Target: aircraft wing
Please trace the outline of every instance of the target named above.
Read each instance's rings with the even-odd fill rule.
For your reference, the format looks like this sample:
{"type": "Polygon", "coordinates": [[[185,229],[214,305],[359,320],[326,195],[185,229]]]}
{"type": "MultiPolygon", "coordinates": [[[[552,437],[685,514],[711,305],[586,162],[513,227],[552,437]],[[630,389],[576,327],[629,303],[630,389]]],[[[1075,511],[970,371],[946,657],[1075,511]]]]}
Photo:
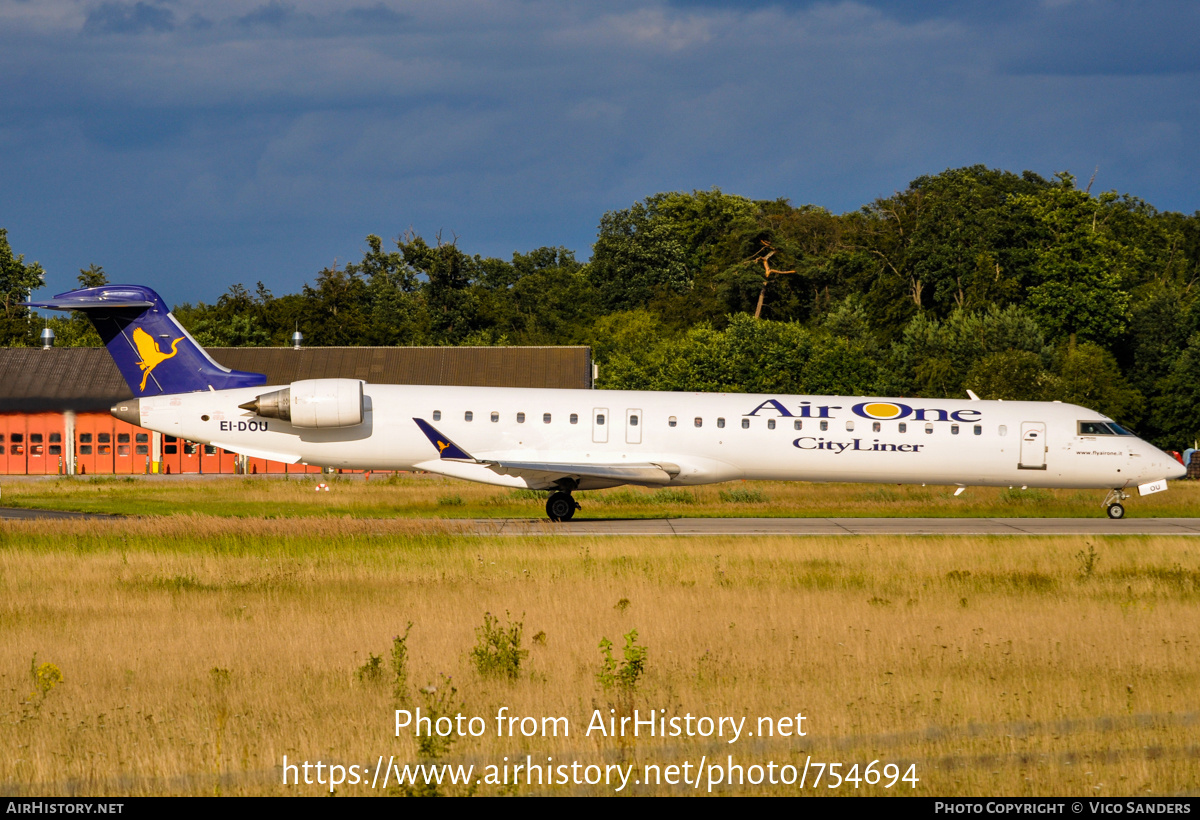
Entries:
{"type": "Polygon", "coordinates": [[[418,468],[451,476],[479,481],[480,468],[485,468],[496,475],[524,478],[533,486],[552,487],[561,479],[579,479],[588,478],[619,483],[654,484],[667,484],[680,473],[680,466],[669,463],[632,463],[610,464],[546,462],[503,460],[474,457],[422,419],[414,418],[415,422],[439,452],[439,458],[416,465],[418,468]]]}
{"type": "Polygon", "coordinates": [[[616,465],[494,461],[480,462],[498,474],[545,480],[550,483],[562,478],[592,478],[642,484],[666,484],[679,474],[680,469],[677,465],[665,463],[623,464],[616,465]]]}

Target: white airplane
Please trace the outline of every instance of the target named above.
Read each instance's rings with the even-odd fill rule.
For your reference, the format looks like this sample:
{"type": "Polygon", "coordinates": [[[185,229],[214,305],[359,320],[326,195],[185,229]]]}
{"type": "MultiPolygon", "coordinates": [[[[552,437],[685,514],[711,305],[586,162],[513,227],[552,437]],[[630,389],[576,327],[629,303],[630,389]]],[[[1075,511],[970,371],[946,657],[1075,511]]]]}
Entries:
{"type": "Polygon", "coordinates": [[[31,307],[87,311],[135,396],[112,407],[112,415],[137,426],[254,457],[283,462],[369,470],[421,470],[487,484],[549,491],[546,512],[553,521],[569,521],[579,507],[572,492],[623,485],[688,486],[742,479],[959,485],[1036,487],[1109,489],[1105,504],[1109,518],[1122,518],[1127,491],[1136,486],[1143,495],[1167,489],[1167,480],[1185,475],[1186,469],[1176,460],[1095,411],[1064,403],[590,390],[378,385],[352,379],[314,379],[267,387],[263,375],[229,370],[214,362],[177,321],[156,293],[142,286],[112,285],[63,293],[31,307]]]}

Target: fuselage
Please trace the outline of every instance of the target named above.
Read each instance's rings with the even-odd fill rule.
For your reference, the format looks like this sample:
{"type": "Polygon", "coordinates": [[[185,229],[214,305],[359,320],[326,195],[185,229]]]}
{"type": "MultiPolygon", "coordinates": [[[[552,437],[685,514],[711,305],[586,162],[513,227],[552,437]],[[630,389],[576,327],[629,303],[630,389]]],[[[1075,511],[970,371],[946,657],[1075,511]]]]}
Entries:
{"type": "MultiPolygon", "coordinates": [[[[673,466],[670,485],[691,485],[743,479],[1091,488],[1121,488],[1183,475],[1180,463],[1090,409],[1061,403],[735,394],[381,385],[363,384],[364,421],[351,427],[304,429],[238,407],[275,388],[265,386],[149,397],[124,403],[132,421],[148,429],[250,455],[332,467],[375,470],[429,470],[474,481],[517,487],[550,488],[534,477],[503,474],[482,464],[444,461],[413,419],[422,418],[477,460],[587,465],[662,463],[673,466]]],[[[578,482],[579,490],[636,482],[591,477],[578,482]]]]}

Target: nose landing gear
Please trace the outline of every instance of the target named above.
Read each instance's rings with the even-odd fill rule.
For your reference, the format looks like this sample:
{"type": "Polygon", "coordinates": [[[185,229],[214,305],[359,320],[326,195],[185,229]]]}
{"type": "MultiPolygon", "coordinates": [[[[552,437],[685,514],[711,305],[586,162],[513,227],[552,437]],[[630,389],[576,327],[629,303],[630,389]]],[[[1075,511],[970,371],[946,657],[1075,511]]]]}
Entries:
{"type": "Polygon", "coordinates": [[[569,521],[580,507],[573,497],[570,492],[556,491],[549,496],[546,505],[546,512],[551,521],[569,521]]]}
{"type": "Polygon", "coordinates": [[[1106,511],[1109,518],[1115,520],[1123,518],[1125,514],[1125,509],[1121,502],[1130,497],[1120,488],[1111,490],[1105,500],[1106,511]]]}

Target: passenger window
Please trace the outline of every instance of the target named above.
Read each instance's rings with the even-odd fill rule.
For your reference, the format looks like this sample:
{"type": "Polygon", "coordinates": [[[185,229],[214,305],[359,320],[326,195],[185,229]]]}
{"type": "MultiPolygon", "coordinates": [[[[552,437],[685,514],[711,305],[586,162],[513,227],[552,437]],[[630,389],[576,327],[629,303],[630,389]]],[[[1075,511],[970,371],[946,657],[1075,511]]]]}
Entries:
{"type": "MultiPolygon", "coordinates": [[[[148,434],[144,433],[136,433],[135,436],[135,442],[140,443],[148,443],[149,439],[148,434]]],[[[52,436],[52,441],[54,440],[52,436]]]]}
{"type": "Polygon", "coordinates": [[[747,418],[743,418],[741,421],[741,425],[743,429],[748,429],[750,426],[750,420],[747,418]]]}
{"type": "Polygon", "coordinates": [[[927,422],[925,429],[926,434],[933,434],[934,430],[933,424],[927,422]]]}
{"type": "Polygon", "coordinates": [[[543,423],[547,424],[551,424],[551,413],[543,413],[543,423]]]}
{"type": "Polygon", "coordinates": [[[954,435],[958,435],[959,433],[959,425],[955,424],[956,425],[951,425],[951,434],[954,435]]]}
{"type": "Polygon", "coordinates": [[[998,429],[999,436],[1006,436],[1007,432],[1007,428],[1006,425],[1000,425],[998,429]]]}
{"type": "Polygon", "coordinates": [[[798,419],[794,421],[794,429],[798,431],[802,429],[802,421],[798,419]]]}
{"type": "Polygon", "coordinates": [[[499,419],[499,413],[494,411],[490,415],[490,421],[493,423],[498,423],[499,419]]]}
{"type": "Polygon", "coordinates": [[[821,421],[819,426],[821,431],[827,431],[828,429],[828,422],[826,421],[821,421]]]}
{"type": "Polygon", "coordinates": [[[39,433],[30,433],[30,444],[43,443],[43,435],[39,433]]]}
{"type": "Polygon", "coordinates": [[[696,417],[694,420],[694,426],[697,428],[701,428],[703,424],[703,421],[701,417],[696,417]]]}
{"type": "Polygon", "coordinates": [[[597,414],[596,419],[596,424],[599,426],[603,426],[605,423],[605,418],[604,414],[597,414]]]}
{"type": "Polygon", "coordinates": [[[639,419],[637,415],[631,415],[629,418],[629,422],[630,426],[637,426],[639,422],[639,419]]]}
{"type": "Polygon", "coordinates": [[[846,430],[850,432],[854,431],[854,421],[850,420],[846,422],[846,430]]]}
{"type": "Polygon", "coordinates": [[[881,423],[877,421],[872,423],[872,431],[876,433],[881,432],[881,423]]]}
{"type": "Polygon", "coordinates": [[[982,433],[982,425],[974,425],[973,431],[975,436],[980,436],[982,433]]]}
{"type": "Polygon", "coordinates": [[[668,426],[672,428],[677,427],[677,421],[676,417],[672,416],[668,418],[668,426]]]}
{"type": "Polygon", "coordinates": [[[126,433],[120,433],[117,438],[118,443],[130,443],[130,434],[126,433]]]}
{"type": "Polygon", "coordinates": [[[719,416],[715,425],[719,428],[725,428],[725,419],[719,416]]]}
{"type": "Polygon", "coordinates": [[[473,421],[473,411],[464,411],[464,419],[467,423],[473,421]]]}
{"type": "Polygon", "coordinates": [[[901,421],[898,425],[898,433],[905,433],[907,428],[907,424],[901,421]]]}
{"type": "Polygon", "coordinates": [[[92,443],[93,437],[92,433],[81,433],[79,436],[79,443],[83,444],[85,443],[89,444],[92,443]]]}
{"type": "Polygon", "coordinates": [[[434,421],[440,421],[442,415],[440,410],[433,410],[432,417],[434,421]]]}
{"type": "Polygon", "coordinates": [[[569,417],[569,423],[574,425],[578,423],[578,414],[572,413],[569,417]]]}
{"type": "Polygon", "coordinates": [[[776,419],[768,419],[767,424],[767,429],[775,429],[776,425],[776,419]]]}
{"type": "Polygon", "coordinates": [[[517,423],[524,423],[526,418],[524,412],[519,412],[516,417],[517,423]]]}

